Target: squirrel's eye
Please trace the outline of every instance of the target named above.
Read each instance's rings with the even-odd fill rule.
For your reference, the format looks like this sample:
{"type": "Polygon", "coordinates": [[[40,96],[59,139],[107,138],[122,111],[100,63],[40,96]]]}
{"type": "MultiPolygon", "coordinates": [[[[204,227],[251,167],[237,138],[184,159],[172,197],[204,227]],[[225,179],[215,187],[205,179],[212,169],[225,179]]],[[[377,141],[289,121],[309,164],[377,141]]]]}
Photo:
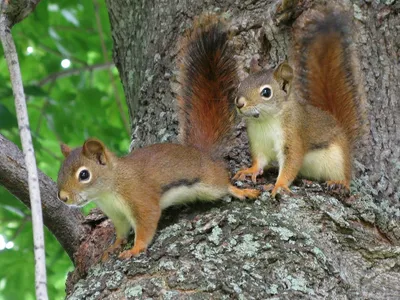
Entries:
{"type": "Polygon", "coordinates": [[[84,169],[85,170],[81,170],[79,174],[79,180],[82,181],[86,181],[90,178],[90,174],[88,170],[84,169]]]}
{"type": "Polygon", "coordinates": [[[270,98],[272,94],[272,92],[271,88],[267,87],[264,87],[261,92],[260,95],[265,98],[270,98]]]}

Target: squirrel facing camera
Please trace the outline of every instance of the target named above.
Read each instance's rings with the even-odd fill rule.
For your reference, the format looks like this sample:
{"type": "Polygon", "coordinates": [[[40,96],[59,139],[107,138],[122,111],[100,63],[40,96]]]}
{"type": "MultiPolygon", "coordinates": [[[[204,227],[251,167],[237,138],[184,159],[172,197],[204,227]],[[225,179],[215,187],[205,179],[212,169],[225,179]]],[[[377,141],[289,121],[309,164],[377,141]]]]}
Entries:
{"type": "Polygon", "coordinates": [[[279,162],[279,174],[271,194],[274,198],[280,190],[290,192],[289,186],[298,174],[306,178],[326,181],[329,189],[338,189],[342,192],[350,192],[353,147],[361,135],[365,124],[365,102],[360,73],[358,69],[359,64],[352,42],[352,25],[346,13],[333,9],[321,9],[307,12],[299,23],[300,29],[295,30],[294,69],[285,61],[274,69],[261,69],[253,59],[251,63],[251,74],[239,85],[236,103],[238,111],[246,120],[248,134],[253,162],[250,168],[239,171],[233,178],[241,180],[250,175],[253,182],[273,160],[279,162]]]}
{"type": "Polygon", "coordinates": [[[127,258],[138,255],[147,249],[155,234],[162,210],[172,205],[186,203],[196,200],[214,201],[228,194],[240,199],[256,198],[260,191],[252,189],[239,189],[231,185],[229,175],[220,156],[221,150],[228,140],[234,119],[235,111],[233,92],[237,83],[236,66],[234,59],[234,53],[228,44],[229,36],[223,23],[215,15],[198,19],[183,41],[179,59],[181,63],[181,89],[178,96],[182,144],[157,144],[138,149],[123,157],[118,157],[106,148],[102,142],[96,139],[88,139],[82,146],[72,150],[67,145],[61,145],[61,150],[65,158],[58,175],[59,198],[67,204],[81,206],[93,200],[112,221],[116,230],[116,242],[106,250],[102,258],[106,260],[109,254],[121,246],[132,227],[135,232],[135,242],[132,248],[121,253],[119,258],[127,258]]]}

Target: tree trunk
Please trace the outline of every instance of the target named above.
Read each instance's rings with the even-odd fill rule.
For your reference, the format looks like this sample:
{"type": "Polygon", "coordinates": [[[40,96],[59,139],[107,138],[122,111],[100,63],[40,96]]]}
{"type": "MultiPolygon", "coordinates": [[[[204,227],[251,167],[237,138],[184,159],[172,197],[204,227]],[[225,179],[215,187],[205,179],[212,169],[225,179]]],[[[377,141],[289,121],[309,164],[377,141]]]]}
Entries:
{"type": "MultiPolygon", "coordinates": [[[[358,34],[354,39],[361,57],[368,102],[370,130],[356,165],[357,175],[353,185],[358,194],[351,201],[343,202],[326,193],[319,184],[298,181],[292,197],[283,196],[279,202],[270,201],[265,192],[255,203],[234,201],[228,198],[217,204],[200,204],[165,210],[157,235],[147,253],[129,261],[119,261],[113,256],[105,265],[98,264],[90,269],[85,277],[75,284],[79,272],[70,277],[67,287],[70,299],[137,299],[141,298],[252,299],[264,299],[276,296],[283,298],[342,299],[398,299],[400,295],[400,282],[399,169],[400,146],[399,109],[400,82],[399,71],[400,5],[394,1],[386,1],[384,5],[369,1],[338,1],[353,12],[358,34]]],[[[176,141],[177,119],[175,109],[175,86],[177,41],[195,17],[206,11],[220,12],[229,17],[232,27],[242,78],[246,77],[251,57],[257,53],[266,64],[275,65],[286,58],[291,40],[291,29],[298,15],[311,6],[311,1],[198,1],[159,1],[156,6],[150,1],[107,0],[114,42],[114,60],[119,70],[133,122],[132,148],[157,142],[176,141]]],[[[232,171],[250,163],[244,128],[240,123],[237,132],[237,145],[226,158],[232,171]]],[[[77,256],[97,258],[105,245],[87,247],[86,242],[77,256]]],[[[259,183],[271,182],[277,173],[269,172],[259,183]]],[[[85,274],[90,264],[78,263],[80,273],[85,274]]],[[[95,231],[89,241],[96,241],[95,231]]]]}

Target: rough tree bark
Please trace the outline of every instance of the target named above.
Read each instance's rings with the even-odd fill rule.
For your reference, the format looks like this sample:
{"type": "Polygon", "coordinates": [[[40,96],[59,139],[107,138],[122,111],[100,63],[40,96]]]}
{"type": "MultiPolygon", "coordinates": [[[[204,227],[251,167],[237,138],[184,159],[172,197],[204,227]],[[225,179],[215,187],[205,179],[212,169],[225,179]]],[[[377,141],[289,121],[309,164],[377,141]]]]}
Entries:
{"type": "MultiPolygon", "coordinates": [[[[393,1],[354,1],[338,1],[353,13],[358,34],[355,40],[361,55],[369,106],[370,132],[364,146],[365,153],[359,156],[356,165],[358,175],[352,185],[357,194],[352,201],[343,202],[327,194],[318,183],[311,184],[299,181],[293,188],[296,195],[290,198],[284,196],[279,203],[270,201],[266,192],[255,203],[234,201],[228,198],[217,204],[201,204],[168,209],[165,213],[154,241],[147,254],[128,261],[120,261],[113,257],[104,264],[91,265],[99,256],[112,236],[109,221],[100,223],[80,249],[78,267],[67,283],[68,299],[134,299],[147,298],[244,299],[291,298],[322,299],[399,299],[400,287],[399,162],[399,109],[400,81],[399,72],[400,4],[393,1]]],[[[107,0],[114,42],[114,60],[120,72],[133,123],[132,147],[138,147],[156,142],[176,141],[177,121],[174,105],[177,39],[191,23],[194,17],[205,11],[221,12],[230,18],[242,76],[246,75],[251,57],[257,53],[265,63],[274,65],[285,58],[291,43],[291,26],[296,26],[295,18],[312,5],[311,1],[194,1],[165,0],[154,3],[150,1],[107,0]]],[[[236,133],[238,144],[226,158],[232,171],[246,163],[250,164],[243,125],[239,125],[236,133]]],[[[276,173],[269,173],[258,182],[272,181],[276,173]]],[[[102,222],[98,217],[91,218],[96,222],[102,222]]]]}
{"type": "MultiPolygon", "coordinates": [[[[243,71],[242,78],[246,75],[251,57],[258,54],[265,63],[274,65],[283,60],[288,53],[291,39],[291,24],[300,13],[315,3],[324,3],[327,1],[301,1],[301,6],[295,1],[268,1],[163,1],[153,8],[148,1],[108,1],[114,44],[114,61],[119,69],[133,123],[133,146],[141,146],[162,141],[172,141],[176,136],[177,124],[171,83],[177,70],[175,62],[177,39],[195,16],[205,11],[216,11],[225,12],[232,21],[238,53],[238,59],[243,71]]],[[[400,70],[399,17],[400,3],[393,1],[346,1],[337,2],[353,12],[358,34],[355,41],[360,52],[368,99],[369,120],[370,124],[365,148],[356,165],[357,169],[371,184],[380,195],[391,197],[393,205],[398,205],[400,196],[400,127],[399,123],[400,105],[398,98],[400,94],[400,70]]]]}

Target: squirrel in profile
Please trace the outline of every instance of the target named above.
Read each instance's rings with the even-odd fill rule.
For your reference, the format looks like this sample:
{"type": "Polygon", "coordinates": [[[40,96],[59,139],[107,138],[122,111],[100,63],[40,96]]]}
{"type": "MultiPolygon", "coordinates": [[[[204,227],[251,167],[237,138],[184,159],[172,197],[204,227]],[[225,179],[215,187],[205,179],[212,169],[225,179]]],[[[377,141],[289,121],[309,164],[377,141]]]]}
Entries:
{"type": "Polygon", "coordinates": [[[230,176],[222,160],[222,154],[232,130],[235,114],[235,91],[239,82],[233,49],[229,42],[230,35],[224,22],[214,15],[206,15],[197,19],[182,41],[179,58],[180,67],[178,100],[181,144],[156,144],[135,150],[123,157],[117,157],[99,140],[90,138],[84,142],[83,146],[72,150],[65,143],[60,146],[65,159],[58,174],[58,194],[60,199],[70,205],[82,206],[91,201],[95,202],[112,221],[116,230],[116,240],[103,255],[103,260],[107,259],[109,253],[119,248],[132,227],[135,232],[134,246],[129,250],[124,251],[119,255],[120,259],[135,256],[147,249],[155,234],[162,210],[172,205],[191,202],[196,199],[212,201],[229,194],[239,199],[256,198],[260,191],[253,189],[239,189],[230,184],[230,176]]]}
{"type": "Polygon", "coordinates": [[[277,161],[279,166],[279,174],[271,193],[272,198],[281,191],[290,193],[289,187],[298,174],[305,178],[326,181],[328,189],[337,189],[341,192],[349,193],[352,170],[352,154],[355,143],[362,135],[365,123],[365,99],[361,84],[361,77],[358,68],[359,63],[352,44],[352,27],[348,16],[335,8],[312,11],[303,17],[295,36],[294,69],[285,61],[274,69],[261,69],[255,59],[251,60],[250,75],[239,85],[236,103],[239,113],[245,117],[252,158],[252,166],[237,173],[233,179],[243,180],[247,176],[251,176],[253,183],[271,161],[277,161]]]}

